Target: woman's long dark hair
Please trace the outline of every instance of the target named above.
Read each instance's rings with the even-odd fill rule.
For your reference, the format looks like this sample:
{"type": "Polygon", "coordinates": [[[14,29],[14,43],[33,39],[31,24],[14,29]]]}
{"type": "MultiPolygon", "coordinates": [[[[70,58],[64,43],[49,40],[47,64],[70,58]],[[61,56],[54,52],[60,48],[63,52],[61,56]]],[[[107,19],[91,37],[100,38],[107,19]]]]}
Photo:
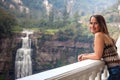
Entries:
{"type": "Polygon", "coordinates": [[[91,16],[89,22],[93,16],[94,17],[95,17],[98,23],[100,28],[100,32],[102,32],[108,35],[109,35],[109,33],[107,27],[106,22],[103,16],[101,15],[93,15],[91,16]]]}

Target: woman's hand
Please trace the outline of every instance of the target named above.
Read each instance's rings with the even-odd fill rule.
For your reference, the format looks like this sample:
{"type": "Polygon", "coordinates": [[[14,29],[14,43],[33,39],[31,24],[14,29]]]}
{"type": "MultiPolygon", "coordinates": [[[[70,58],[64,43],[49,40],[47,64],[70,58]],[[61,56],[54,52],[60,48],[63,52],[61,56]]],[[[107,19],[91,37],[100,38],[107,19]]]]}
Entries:
{"type": "Polygon", "coordinates": [[[81,61],[87,59],[84,57],[88,54],[81,54],[79,55],[78,56],[78,61],[81,61]]]}
{"type": "Polygon", "coordinates": [[[78,61],[82,61],[82,56],[83,54],[79,55],[78,56],[78,61]]]}

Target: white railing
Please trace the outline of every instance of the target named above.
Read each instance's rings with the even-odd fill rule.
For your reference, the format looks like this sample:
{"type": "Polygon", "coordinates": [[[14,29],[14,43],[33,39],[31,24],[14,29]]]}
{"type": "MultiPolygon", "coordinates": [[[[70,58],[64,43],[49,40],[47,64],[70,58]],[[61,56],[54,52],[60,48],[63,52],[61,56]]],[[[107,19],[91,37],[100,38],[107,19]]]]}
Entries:
{"type": "Polygon", "coordinates": [[[33,75],[18,79],[16,80],[107,80],[107,75],[108,77],[107,73],[107,69],[106,69],[103,61],[97,60],[83,60],[85,61],[78,62],[68,65],[57,68],[50,70],[39,73],[33,75]]]}
{"type": "MultiPolygon", "coordinates": [[[[120,58],[120,34],[116,42],[117,50],[119,56],[120,58]]],[[[119,27],[120,29],[120,24],[119,27]]]]}

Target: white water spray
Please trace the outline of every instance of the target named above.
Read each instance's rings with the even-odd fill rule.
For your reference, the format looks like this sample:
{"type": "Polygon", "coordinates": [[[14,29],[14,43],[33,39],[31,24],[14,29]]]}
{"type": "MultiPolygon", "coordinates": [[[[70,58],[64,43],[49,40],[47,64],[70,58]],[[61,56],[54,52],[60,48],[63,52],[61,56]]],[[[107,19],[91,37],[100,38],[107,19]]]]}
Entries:
{"type": "Polygon", "coordinates": [[[15,72],[16,76],[14,77],[18,78],[21,78],[32,74],[32,68],[31,53],[32,49],[31,48],[31,39],[29,38],[29,34],[33,34],[33,32],[27,31],[25,31],[21,32],[26,34],[26,37],[25,37],[20,38],[22,39],[22,48],[18,49],[16,55],[15,68],[15,72]]]}

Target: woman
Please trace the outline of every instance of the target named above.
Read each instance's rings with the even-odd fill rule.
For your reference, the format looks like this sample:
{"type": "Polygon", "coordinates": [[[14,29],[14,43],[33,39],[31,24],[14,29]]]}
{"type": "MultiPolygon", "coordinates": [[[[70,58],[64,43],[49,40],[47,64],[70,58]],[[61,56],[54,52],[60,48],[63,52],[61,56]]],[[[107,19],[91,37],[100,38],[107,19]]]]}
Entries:
{"type": "Polygon", "coordinates": [[[90,54],[84,54],[78,55],[78,61],[81,61],[86,59],[101,60],[103,57],[103,59],[105,62],[108,68],[109,74],[110,74],[108,80],[120,80],[119,77],[120,79],[120,61],[119,56],[118,56],[116,47],[114,41],[109,35],[109,34],[105,20],[103,16],[101,15],[94,15],[92,16],[91,16],[89,21],[90,25],[89,23],[90,30],[94,35],[94,53],[90,54]]]}

